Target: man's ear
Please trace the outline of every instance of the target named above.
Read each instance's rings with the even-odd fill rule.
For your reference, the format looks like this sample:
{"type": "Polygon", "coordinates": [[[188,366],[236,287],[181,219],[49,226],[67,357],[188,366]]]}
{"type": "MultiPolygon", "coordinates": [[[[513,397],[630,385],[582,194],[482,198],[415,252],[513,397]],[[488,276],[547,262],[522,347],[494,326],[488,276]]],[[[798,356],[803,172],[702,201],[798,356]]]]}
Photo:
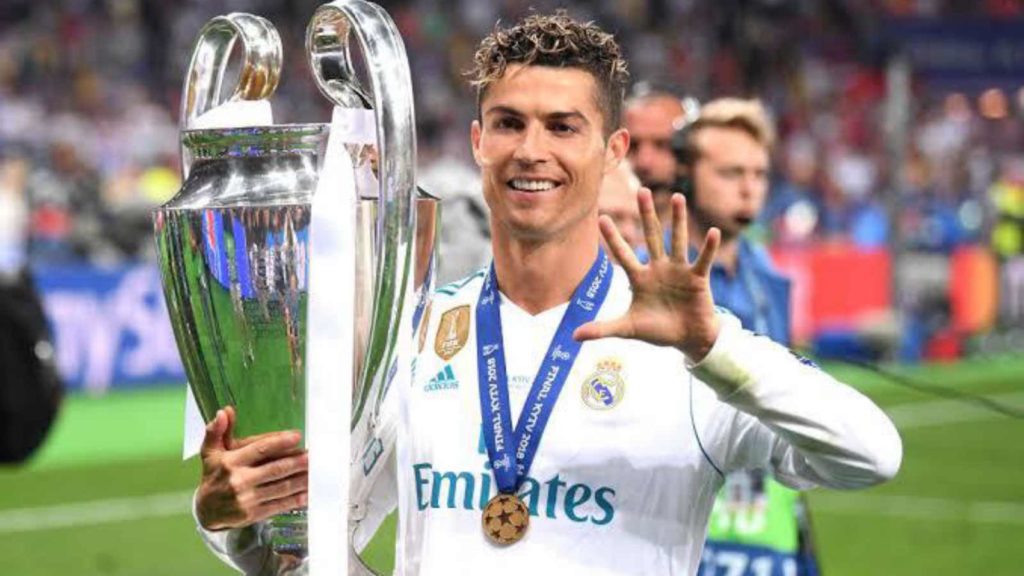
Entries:
{"type": "Polygon", "coordinates": [[[471,147],[474,160],[478,167],[482,167],[480,152],[481,128],[479,120],[474,120],[471,125],[471,147]]]}
{"type": "Polygon", "coordinates": [[[620,128],[614,132],[608,137],[605,148],[604,174],[607,174],[616,169],[619,164],[625,157],[629,149],[630,135],[626,129],[620,128]]]}

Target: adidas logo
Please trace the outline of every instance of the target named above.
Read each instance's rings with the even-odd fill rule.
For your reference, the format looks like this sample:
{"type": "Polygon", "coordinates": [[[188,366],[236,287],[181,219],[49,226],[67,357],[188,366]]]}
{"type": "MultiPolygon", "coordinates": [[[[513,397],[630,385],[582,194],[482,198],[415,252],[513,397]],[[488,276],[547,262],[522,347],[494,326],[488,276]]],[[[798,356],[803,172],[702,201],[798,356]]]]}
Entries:
{"type": "Polygon", "coordinates": [[[434,377],[430,379],[424,387],[424,392],[434,392],[446,390],[453,390],[458,389],[459,382],[455,376],[450,364],[448,364],[438,373],[434,377]]]}

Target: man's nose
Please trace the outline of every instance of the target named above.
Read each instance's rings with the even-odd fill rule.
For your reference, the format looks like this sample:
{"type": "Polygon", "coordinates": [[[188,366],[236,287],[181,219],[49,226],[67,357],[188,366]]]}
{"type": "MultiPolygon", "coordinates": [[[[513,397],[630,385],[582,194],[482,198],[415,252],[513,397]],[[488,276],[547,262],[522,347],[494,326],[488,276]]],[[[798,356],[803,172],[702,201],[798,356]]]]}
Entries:
{"type": "Polygon", "coordinates": [[[531,125],[526,127],[516,148],[514,154],[514,159],[521,162],[528,163],[534,163],[543,161],[547,154],[543,128],[540,126],[535,126],[531,125]]]}
{"type": "Polygon", "coordinates": [[[653,151],[653,146],[645,142],[635,142],[634,146],[630,149],[629,157],[633,165],[634,169],[646,170],[650,167],[654,156],[653,151]]]}
{"type": "Polygon", "coordinates": [[[764,178],[757,174],[746,173],[740,180],[740,194],[745,199],[749,199],[755,196],[758,189],[766,186],[764,178]]]}

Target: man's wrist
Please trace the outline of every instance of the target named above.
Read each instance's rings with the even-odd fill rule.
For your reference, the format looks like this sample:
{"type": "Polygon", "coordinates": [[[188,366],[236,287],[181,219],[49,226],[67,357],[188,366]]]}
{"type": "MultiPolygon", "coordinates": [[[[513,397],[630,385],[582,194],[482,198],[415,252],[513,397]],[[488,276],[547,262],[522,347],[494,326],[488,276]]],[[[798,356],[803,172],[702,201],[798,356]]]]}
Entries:
{"type": "Polygon", "coordinates": [[[721,317],[718,336],[711,350],[699,361],[687,356],[687,367],[691,373],[715,391],[721,400],[729,397],[750,385],[755,376],[751,373],[751,350],[747,344],[739,320],[729,314],[721,317]]]}
{"type": "Polygon", "coordinates": [[[677,347],[686,357],[693,364],[697,364],[704,360],[714,347],[721,331],[721,322],[718,314],[715,314],[708,328],[697,337],[690,340],[677,347]]]}

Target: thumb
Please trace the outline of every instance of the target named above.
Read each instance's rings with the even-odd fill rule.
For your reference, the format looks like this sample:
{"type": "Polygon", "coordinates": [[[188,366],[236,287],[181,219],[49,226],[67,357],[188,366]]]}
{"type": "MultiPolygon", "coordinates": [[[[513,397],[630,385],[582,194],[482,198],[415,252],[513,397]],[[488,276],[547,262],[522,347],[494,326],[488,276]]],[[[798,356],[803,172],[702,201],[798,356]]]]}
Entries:
{"type": "Polygon", "coordinates": [[[616,319],[607,321],[593,321],[585,324],[576,329],[573,334],[573,338],[577,341],[581,342],[603,338],[614,337],[631,338],[633,333],[632,323],[625,317],[621,317],[616,319]]]}
{"type": "Polygon", "coordinates": [[[230,450],[235,448],[235,441],[234,432],[237,421],[237,415],[233,406],[229,405],[222,410],[225,414],[227,423],[225,432],[223,434],[223,442],[225,447],[230,450]]]}
{"type": "Polygon", "coordinates": [[[200,453],[203,458],[216,451],[222,451],[227,449],[226,440],[230,424],[228,416],[224,410],[218,410],[215,416],[207,425],[205,434],[200,453]]]}

